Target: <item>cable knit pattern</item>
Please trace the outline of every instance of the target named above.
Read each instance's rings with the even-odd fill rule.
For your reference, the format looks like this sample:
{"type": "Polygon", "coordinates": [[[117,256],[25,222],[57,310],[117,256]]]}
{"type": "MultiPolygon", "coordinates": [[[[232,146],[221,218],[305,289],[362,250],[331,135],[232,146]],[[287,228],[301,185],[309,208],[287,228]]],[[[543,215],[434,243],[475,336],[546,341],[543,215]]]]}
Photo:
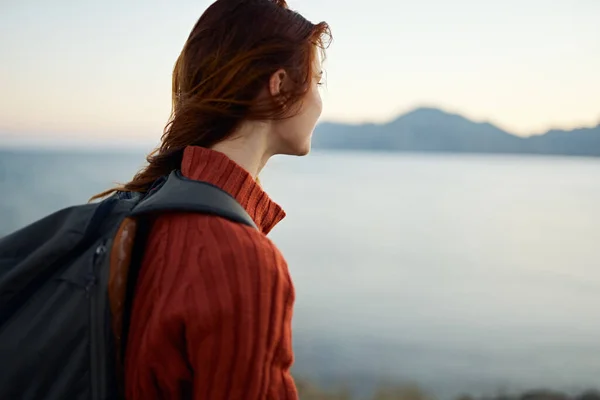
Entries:
{"type": "Polygon", "coordinates": [[[171,214],[158,217],[153,226],[138,280],[126,356],[126,394],[128,400],[155,399],[297,399],[297,392],[289,370],[293,360],[291,337],[291,325],[294,290],[285,261],[273,243],[265,236],[285,215],[282,209],[270,199],[248,172],[219,152],[191,146],[185,150],[181,172],[189,178],[213,183],[234,196],[255,221],[260,231],[213,216],[193,214],[171,214]]]}

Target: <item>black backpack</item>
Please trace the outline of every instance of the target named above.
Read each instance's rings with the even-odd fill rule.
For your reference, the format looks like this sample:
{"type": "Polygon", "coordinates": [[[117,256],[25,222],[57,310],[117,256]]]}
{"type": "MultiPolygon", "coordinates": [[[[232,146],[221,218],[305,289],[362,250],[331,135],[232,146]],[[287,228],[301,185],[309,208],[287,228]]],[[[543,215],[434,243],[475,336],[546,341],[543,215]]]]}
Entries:
{"type": "Polygon", "coordinates": [[[126,342],[129,313],[139,265],[143,254],[145,236],[149,230],[150,216],[170,212],[195,212],[215,215],[256,228],[251,218],[232,196],[211,184],[185,179],[177,170],[161,180],[144,197],[116,194],[101,202],[66,208],[42,219],[0,240],[0,399],[42,399],[46,400],[85,399],[102,400],[119,398],[122,393],[119,359],[124,356],[124,346],[116,346],[112,329],[108,293],[108,283],[113,240],[122,222],[127,218],[135,218],[138,227],[127,277],[122,343],[126,342]]]}

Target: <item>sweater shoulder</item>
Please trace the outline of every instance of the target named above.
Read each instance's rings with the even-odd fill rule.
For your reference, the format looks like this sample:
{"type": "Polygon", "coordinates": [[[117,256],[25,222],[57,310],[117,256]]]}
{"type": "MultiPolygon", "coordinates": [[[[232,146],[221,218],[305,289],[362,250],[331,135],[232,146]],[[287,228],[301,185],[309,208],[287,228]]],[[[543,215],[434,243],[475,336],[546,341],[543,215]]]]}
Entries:
{"type": "Polygon", "coordinates": [[[181,293],[195,293],[207,298],[220,298],[225,292],[234,298],[243,299],[254,298],[256,294],[265,291],[270,292],[277,288],[278,297],[283,304],[294,304],[295,291],[287,264],[283,256],[274,243],[262,233],[253,228],[217,216],[192,214],[177,214],[165,219],[156,226],[160,230],[163,223],[168,226],[165,237],[156,247],[163,245],[164,251],[157,253],[155,259],[162,264],[160,287],[178,287],[181,293]]]}
{"type": "Polygon", "coordinates": [[[160,242],[170,243],[165,249],[168,253],[178,253],[181,260],[195,260],[202,259],[204,265],[212,265],[221,263],[234,264],[251,264],[265,266],[286,266],[285,260],[276,245],[265,235],[256,229],[218,216],[201,214],[183,213],[159,217],[152,235],[161,237],[160,242]]]}

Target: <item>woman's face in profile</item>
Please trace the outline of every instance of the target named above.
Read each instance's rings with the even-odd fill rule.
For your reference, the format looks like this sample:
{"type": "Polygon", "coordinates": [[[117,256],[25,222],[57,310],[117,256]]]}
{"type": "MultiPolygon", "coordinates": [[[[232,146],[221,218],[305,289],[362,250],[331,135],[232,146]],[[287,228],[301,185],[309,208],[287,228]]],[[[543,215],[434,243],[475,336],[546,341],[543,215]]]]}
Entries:
{"type": "Polygon", "coordinates": [[[277,121],[274,121],[274,139],[278,142],[275,146],[277,150],[277,154],[282,154],[302,156],[310,153],[312,134],[322,112],[322,101],[319,88],[323,75],[320,58],[315,56],[312,71],[312,78],[308,90],[298,106],[299,108],[294,107],[295,111],[292,117],[277,121]]]}

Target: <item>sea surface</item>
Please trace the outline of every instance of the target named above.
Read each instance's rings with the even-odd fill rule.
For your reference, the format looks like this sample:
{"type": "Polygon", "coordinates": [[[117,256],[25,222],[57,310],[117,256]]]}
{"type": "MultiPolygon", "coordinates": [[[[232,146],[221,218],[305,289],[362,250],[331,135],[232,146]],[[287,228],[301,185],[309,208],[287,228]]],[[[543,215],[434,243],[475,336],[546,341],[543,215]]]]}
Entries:
{"type": "MultiPolygon", "coordinates": [[[[415,382],[445,398],[459,392],[492,393],[541,387],[569,390],[600,386],[600,159],[504,156],[388,154],[384,153],[316,152],[305,158],[273,158],[260,179],[272,197],[286,209],[288,216],[270,235],[287,258],[296,286],[297,298],[294,322],[295,374],[330,384],[340,382],[363,388],[382,381],[415,382]]],[[[0,151],[0,237],[59,208],[83,202],[116,181],[126,181],[143,164],[143,153],[0,151]]]]}

